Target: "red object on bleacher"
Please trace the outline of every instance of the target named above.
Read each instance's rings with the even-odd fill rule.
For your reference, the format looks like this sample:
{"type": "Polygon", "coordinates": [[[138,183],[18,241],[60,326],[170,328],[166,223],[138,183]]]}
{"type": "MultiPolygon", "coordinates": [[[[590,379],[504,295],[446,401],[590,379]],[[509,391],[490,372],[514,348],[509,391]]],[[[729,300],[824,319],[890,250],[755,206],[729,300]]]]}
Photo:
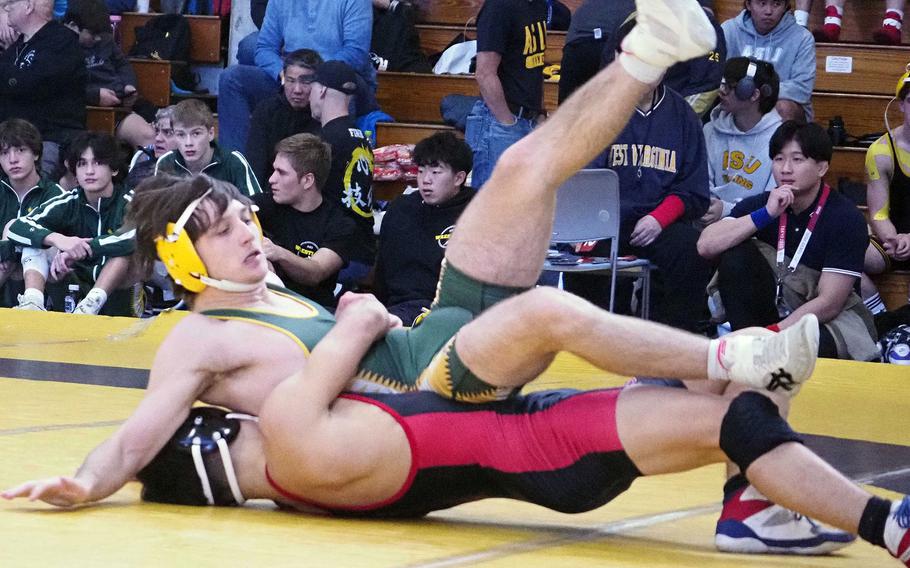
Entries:
{"type": "Polygon", "coordinates": [[[216,15],[221,16],[229,15],[231,11],[231,0],[212,0],[212,15],[216,15]]]}

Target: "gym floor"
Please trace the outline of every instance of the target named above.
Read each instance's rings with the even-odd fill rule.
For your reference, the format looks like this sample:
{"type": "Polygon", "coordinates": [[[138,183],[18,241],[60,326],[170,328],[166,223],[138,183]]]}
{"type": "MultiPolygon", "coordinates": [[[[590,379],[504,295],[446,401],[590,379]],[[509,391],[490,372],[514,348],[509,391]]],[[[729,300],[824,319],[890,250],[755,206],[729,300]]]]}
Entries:
{"type": "MultiPolygon", "coordinates": [[[[342,520],[275,511],[266,501],[230,509],[165,506],[141,503],[135,482],[101,504],[69,512],[24,501],[0,502],[0,566],[288,565],[442,567],[476,565],[495,566],[711,566],[862,567],[898,565],[886,552],[859,541],[833,556],[811,558],[723,555],[713,549],[713,526],[720,508],[723,467],[714,466],[683,474],[638,480],[631,490],[600,510],[572,517],[513,501],[493,500],[465,505],[407,522],[342,520]]],[[[153,321],[0,310],[0,489],[28,479],[73,473],[89,450],[113,432],[139,402],[156,346],[181,314],[168,314],[153,321]]],[[[847,475],[884,497],[910,491],[910,397],[910,368],[823,360],[793,406],[791,421],[797,430],[810,434],[808,443],[847,475]]],[[[620,386],[625,379],[600,372],[571,356],[561,356],[533,388],[620,386]]]]}

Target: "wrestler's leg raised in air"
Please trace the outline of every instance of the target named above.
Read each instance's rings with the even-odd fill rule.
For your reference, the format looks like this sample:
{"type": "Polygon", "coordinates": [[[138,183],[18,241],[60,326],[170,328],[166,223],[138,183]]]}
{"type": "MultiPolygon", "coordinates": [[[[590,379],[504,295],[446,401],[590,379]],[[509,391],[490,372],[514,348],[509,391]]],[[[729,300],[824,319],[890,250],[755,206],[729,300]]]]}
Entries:
{"type": "MultiPolygon", "coordinates": [[[[542,126],[505,151],[489,180],[460,217],[446,251],[446,262],[435,305],[462,307],[477,314],[500,300],[484,297],[490,287],[489,296],[505,297],[537,282],[551,235],[556,192],[561,183],[596,156],[622,129],[635,105],[671,64],[703,54],[712,48],[716,36],[700,5],[693,0],[637,0],[639,23],[624,40],[622,56],[573,94],[542,126]],[[468,295],[466,287],[478,290],[468,295]]],[[[814,318],[771,340],[744,338],[710,341],[664,328],[612,316],[576,299],[566,299],[557,306],[538,306],[527,297],[490,308],[449,343],[420,378],[418,386],[469,401],[508,396],[509,389],[533,379],[560,349],[570,351],[605,369],[621,373],[660,375],[691,379],[725,379],[763,388],[781,381],[798,384],[808,378],[814,365],[818,331],[814,318]],[[653,351],[662,352],[658,357],[632,356],[653,351]],[[552,335],[544,330],[553,325],[552,335]]]]}
{"type": "Polygon", "coordinates": [[[491,177],[461,216],[446,252],[447,261],[470,277],[489,284],[519,287],[531,286],[537,281],[551,237],[556,191],[562,183],[596,156],[622,131],[635,105],[661,76],[663,71],[677,61],[686,60],[708,52],[713,46],[716,35],[699,4],[693,0],[638,0],[638,24],[623,43],[624,52],[619,59],[579,89],[543,124],[507,150],[498,161],[491,177]]]}

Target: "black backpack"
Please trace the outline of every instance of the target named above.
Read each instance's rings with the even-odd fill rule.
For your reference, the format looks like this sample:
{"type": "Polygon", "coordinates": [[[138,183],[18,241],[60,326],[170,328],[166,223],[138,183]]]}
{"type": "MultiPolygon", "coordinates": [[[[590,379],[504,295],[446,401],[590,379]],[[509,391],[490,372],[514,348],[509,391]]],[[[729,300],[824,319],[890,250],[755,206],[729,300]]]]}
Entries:
{"type": "Polygon", "coordinates": [[[190,43],[190,27],[185,18],[179,14],[166,14],[149,19],[141,28],[136,29],[136,42],[130,51],[129,56],[133,57],[181,62],[185,63],[189,61],[190,43]]]}
{"type": "Polygon", "coordinates": [[[407,72],[428,73],[432,71],[432,66],[421,50],[419,36],[415,26],[417,15],[415,11],[410,5],[394,1],[388,11],[374,10],[374,19],[371,46],[371,58],[377,70],[407,72]]]}
{"type": "Polygon", "coordinates": [[[164,60],[171,62],[171,77],[176,87],[184,91],[193,92],[197,91],[198,77],[189,69],[190,35],[190,28],[186,18],[179,14],[167,14],[153,17],[141,27],[136,29],[136,42],[130,51],[128,56],[140,58],[164,60]]]}

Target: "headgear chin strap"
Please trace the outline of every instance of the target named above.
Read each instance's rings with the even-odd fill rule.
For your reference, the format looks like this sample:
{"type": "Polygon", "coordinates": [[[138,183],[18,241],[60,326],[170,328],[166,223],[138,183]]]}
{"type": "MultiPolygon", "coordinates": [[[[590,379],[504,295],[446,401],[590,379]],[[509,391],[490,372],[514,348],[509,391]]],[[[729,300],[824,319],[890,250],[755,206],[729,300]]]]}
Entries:
{"type": "MultiPolygon", "coordinates": [[[[262,283],[245,284],[232,281],[210,278],[205,266],[184,227],[202,201],[212,193],[211,187],[206,192],[189,203],[175,223],[168,223],[165,236],[159,236],[156,240],[157,253],[174,282],[190,292],[199,293],[208,286],[229,292],[245,292],[257,289],[262,283]]],[[[255,214],[255,206],[252,206],[254,223],[261,228],[255,214]]]]}

